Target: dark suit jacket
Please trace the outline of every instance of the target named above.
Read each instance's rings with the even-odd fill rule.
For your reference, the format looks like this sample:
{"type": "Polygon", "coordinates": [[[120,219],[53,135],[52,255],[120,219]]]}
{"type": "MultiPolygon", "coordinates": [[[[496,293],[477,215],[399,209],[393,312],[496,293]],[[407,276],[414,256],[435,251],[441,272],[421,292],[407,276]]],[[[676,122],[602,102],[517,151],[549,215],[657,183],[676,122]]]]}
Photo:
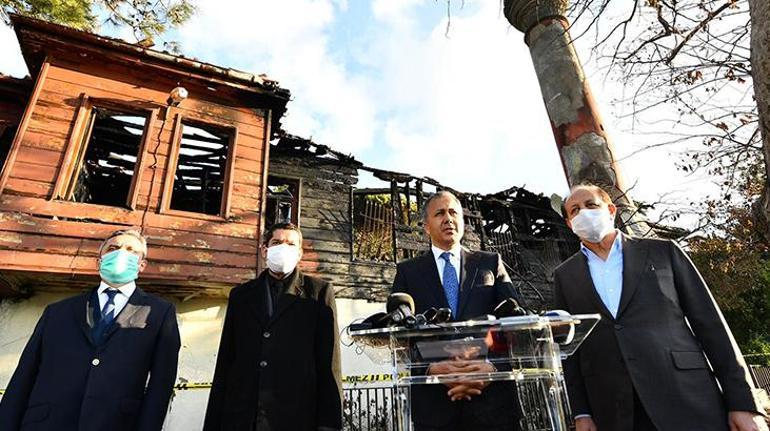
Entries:
{"type": "Polygon", "coordinates": [[[267,317],[266,270],[256,279],[235,288],[230,294],[204,426],[205,431],[252,431],[256,420],[260,420],[261,428],[273,431],[314,431],[320,428],[341,429],[341,382],[339,349],[334,292],[330,283],[296,271],[286,293],[281,296],[272,317],[267,317]]]}
{"type": "Polygon", "coordinates": [[[726,410],[761,411],[752,394],[746,366],[720,312],[703,280],[685,253],[671,241],[634,238],[623,236],[623,286],[617,318],[612,317],[595,290],[585,256],[579,251],[555,270],[555,307],[573,313],[601,313],[602,319],[573,357],[565,361],[565,373],[573,415],[591,414],[600,431],[632,431],[633,391],[637,393],[651,419],[659,430],[696,431],[727,430],[726,410]]]}
{"type": "Polygon", "coordinates": [[[49,305],[45,310],[23,352],[16,370],[0,403],[0,429],[4,431],[32,430],[81,431],[130,430],[154,431],[161,429],[175,380],[180,342],[174,306],[167,301],[148,294],[137,288],[106,334],[103,344],[95,347],[91,338],[89,304],[90,292],[49,305]]]}
{"type": "MultiPolygon", "coordinates": [[[[442,427],[452,423],[461,423],[460,415],[473,415],[476,423],[490,426],[516,423],[518,412],[513,385],[509,383],[494,383],[486,388],[481,395],[469,401],[451,402],[446,393],[448,389],[443,385],[415,385],[412,389],[412,419],[416,426],[442,427]]],[[[496,305],[508,298],[518,298],[514,288],[499,255],[491,252],[463,250],[461,258],[460,290],[457,321],[466,320],[491,313],[496,305]]],[[[401,262],[397,266],[397,271],[393,284],[393,292],[403,292],[411,295],[414,300],[416,313],[421,313],[430,308],[449,307],[432,251],[429,250],[421,256],[401,262]]]]}

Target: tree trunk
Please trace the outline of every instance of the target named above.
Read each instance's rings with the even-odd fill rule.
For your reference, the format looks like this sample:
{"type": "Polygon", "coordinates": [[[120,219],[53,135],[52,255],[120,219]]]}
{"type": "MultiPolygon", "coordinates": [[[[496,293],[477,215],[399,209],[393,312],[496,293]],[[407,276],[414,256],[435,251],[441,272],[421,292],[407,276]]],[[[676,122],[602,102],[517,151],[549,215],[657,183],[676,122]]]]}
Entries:
{"type": "Polygon", "coordinates": [[[754,205],[754,216],[758,230],[770,242],[770,2],[766,0],[748,0],[751,19],[751,66],[756,102],[758,106],[759,124],[765,163],[765,183],[762,195],[754,205]]]}

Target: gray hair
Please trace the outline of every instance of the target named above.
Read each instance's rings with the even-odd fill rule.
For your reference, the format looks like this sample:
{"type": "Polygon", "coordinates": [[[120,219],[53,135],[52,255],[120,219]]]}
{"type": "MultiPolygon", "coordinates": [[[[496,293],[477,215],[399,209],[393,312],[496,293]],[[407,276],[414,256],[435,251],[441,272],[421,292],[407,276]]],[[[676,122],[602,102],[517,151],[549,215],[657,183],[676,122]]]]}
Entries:
{"type": "Polygon", "coordinates": [[[423,204],[421,211],[422,221],[425,222],[428,217],[428,208],[430,204],[433,200],[437,199],[442,196],[449,196],[459,204],[462,211],[462,203],[454,194],[450,192],[445,190],[440,190],[442,191],[438,191],[429,197],[423,204]]]}
{"type": "Polygon", "coordinates": [[[134,237],[140,241],[144,249],[144,257],[146,260],[148,252],[147,241],[140,231],[136,229],[123,229],[121,230],[117,230],[111,233],[102,243],[99,248],[99,255],[101,256],[103,250],[108,241],[113,238],[120,236],[126,235],[134,237]]]}

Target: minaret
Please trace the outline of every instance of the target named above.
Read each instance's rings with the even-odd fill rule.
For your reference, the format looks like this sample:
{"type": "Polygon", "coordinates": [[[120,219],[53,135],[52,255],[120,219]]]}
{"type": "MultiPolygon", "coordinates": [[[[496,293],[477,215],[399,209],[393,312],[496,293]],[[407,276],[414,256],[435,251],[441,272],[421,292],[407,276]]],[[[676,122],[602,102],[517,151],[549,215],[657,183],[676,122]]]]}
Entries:
{"type": "Polygon", "coordinates": [[[612,197],[619,211],[620,221],[629,233],[642,236],[650,235],[649,228],[629,196],[614,153],[613,147],[603,125],[597,104],[593,97],[587,80],[568,31],[569,25],[565,15],[570,0],[504,0],[505,16],[513,26],[525,34],[525,41],[528,45],[566,177],[570,186],[586,182],[601,185],[612,197]]]}

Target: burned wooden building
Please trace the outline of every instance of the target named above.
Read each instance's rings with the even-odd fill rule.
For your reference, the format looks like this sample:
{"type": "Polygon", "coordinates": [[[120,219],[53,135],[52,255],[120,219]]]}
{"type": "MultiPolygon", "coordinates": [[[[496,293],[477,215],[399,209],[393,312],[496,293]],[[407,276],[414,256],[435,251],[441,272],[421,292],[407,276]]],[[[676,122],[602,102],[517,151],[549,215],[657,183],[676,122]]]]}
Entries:
{"type": "Polygon", "coordinates": [[[279,124],[290,95],[271,80],[24,17],[11,16],[32,79],[0,78],[0,248],[0,296],[26,295],[36,290],[76,289],[94,281],[99,241],[115,228],[139,227],[149,239],[151,264],[141,280],[150,289],[181,298],[200,296],[224,297],[231,286],[254,277],[259,269],[259,236],[264,226],[286,220],[300,225],[305,236],[303,270],[334,280],[339,297],[378,300],[386,295],[394,275],[396,262],[416,255],[428,248],[419,214],[425,197],[437,190],[450,189],[462,199],[466,218],[465,246],[500,251],[521,292],[539,305],[548,301],[551,269],[577,249],[577,241],[551,206],[549,199],[516,187],[490,196],[455,191],[432,179],[367,167],[352,157],[282,131],[279,124]]]}
{"type": "Polygon", "coordinates": [[[255,276],[258,268],[257,253],[262,226],[269,143],[288,102],[290,93],[266,78],[231,70],[49,23],[14,15],[10,17],[32,80],[0,79],[0,144],[3,157],[0,178],[0,291],[7,295],[27,294],[30,289],[45,290],[76,287],[94,280],[98,245],[108,233],[118,228],[139,227],[150,240],[152,263],[141,279],[152,289],[179,296],[206,294],[222,295],[228,287],[255,276]]]}
{"type": "Polygon", "coordinates": [[[492,250],[500,253],[516,286],[534,308],[547,306],[551,299],[550,288],[552,270],[578,249],[578,241],[552,207],[550,199],[517,187],[489,195],[462,193],[447,187],[434,180],[365,166],[354,158],[308,140],[284,134],[271,149],[267,198],[269,211],[265,214],[269,221],[291,221],[300,224],[305,236],[304,269],[333,280],[340,296],[381,301],[387,294],[395,274],[395,262],[412,257],[427,250],[428,243],[422,227],[420,210],[426,197],[438,190],[450,190],[459,197],[465,210],[466,232],[463,241],[468,248],[492,250]],[[363,174],[372,177],[362,182],[363,174]],[[377,187],[362,183],[380,183],[377,187]]]}

